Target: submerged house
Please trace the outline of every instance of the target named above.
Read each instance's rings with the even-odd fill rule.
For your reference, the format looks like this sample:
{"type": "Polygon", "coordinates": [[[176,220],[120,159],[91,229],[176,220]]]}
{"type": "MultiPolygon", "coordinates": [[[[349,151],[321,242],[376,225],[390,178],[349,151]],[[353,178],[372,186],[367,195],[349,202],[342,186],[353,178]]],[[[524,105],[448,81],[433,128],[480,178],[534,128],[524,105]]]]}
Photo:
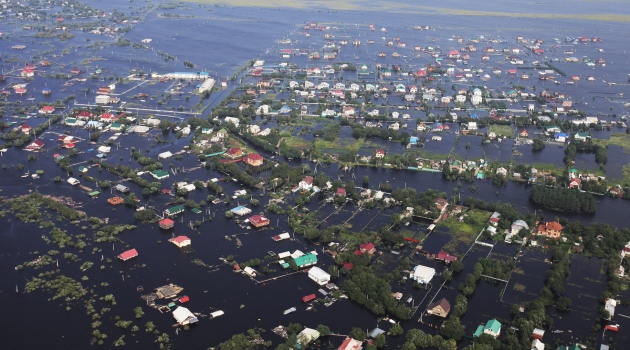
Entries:
{"type": "Polygon", "coordinates": [[[474,333],[473,338],[477,338],[483,334],[487,334],[495,338],[496,338],[500,335],[501,329],[501,323],[495,319],[492,319],[487,322],[485,326],[480,324],[474,333]]]}
{"type": "Polygon", "coordinates": [[[130,259],[138,256],[138,253],[136,249],[131,249],[124,252],[117,256],[117,257],[123,261],[126,261],[130,259]]]}
{"type": "Polygon", "coordinates": [[[191,245],[191,240],[189,237],[185,236],[179,236],[169,239],[169,243],[170,242],[181,248],[182,247],[191,245]]]}
{"type": "Polygon", "coordinates": [[[431,315],[440,316],[438,317],[446,318],[448,315],[450,311],[451,306],[447,299],[443,298],[438,301],[432,303],[427,306],[427,313],[431,315]]]}
{"type": "Polygon", "coordinates": [[[255,227],[258,228],[266,226],[268,226],[270,223],[269,219],[263,216],[259,215],[253,215],[253,216],[249,218],[250,224],[255,227]]]}
{"type": "Polygon", "coordinates": [[[328,283],[329,283],[331,276],[326,272],[320,268],[318,267],[312,267],[308,272],[308,277],[320,285],[324,285],[328,283]]]}
{"type": "Polygon", "coordinates": [[[198,322],[198,318],[188,309],[184,307],[180,306],[175,310],[173,312],[173,316],[179,325],[183,326],[186,325],[193,324],[198,322]]]}

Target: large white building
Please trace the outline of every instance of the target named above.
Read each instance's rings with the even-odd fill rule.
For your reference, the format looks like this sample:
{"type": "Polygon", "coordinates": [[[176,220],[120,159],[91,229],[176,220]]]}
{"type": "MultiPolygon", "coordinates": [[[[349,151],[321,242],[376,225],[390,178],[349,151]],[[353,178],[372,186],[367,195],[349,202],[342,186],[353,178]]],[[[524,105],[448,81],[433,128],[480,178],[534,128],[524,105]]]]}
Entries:
{"type": "Polygon", "coordinates": [[[410,279],[412,279],[417,282],[423,284],[428,284],[434,276],[436,272],[435,269],[428,267],[420,265],[416,265],[418,266],[414,267],[414,271],[410,273],[410,279]]]}
{"type": "Polygon", "coordinates": [[[198,322],[198,318],[191,312],[186,308],[181,306],[172,312],[174,313],[172,313],[178,324],[183,326],[186,325],[198,322]]]}
{"type": "Polygon", "coordinates": [[[326,272],[320,268],[318,267],[313,267],[309,270],[308,275],[308,277],[320,285],[324,285],[328,283],[329,283],[331,275],[326,272]]]}

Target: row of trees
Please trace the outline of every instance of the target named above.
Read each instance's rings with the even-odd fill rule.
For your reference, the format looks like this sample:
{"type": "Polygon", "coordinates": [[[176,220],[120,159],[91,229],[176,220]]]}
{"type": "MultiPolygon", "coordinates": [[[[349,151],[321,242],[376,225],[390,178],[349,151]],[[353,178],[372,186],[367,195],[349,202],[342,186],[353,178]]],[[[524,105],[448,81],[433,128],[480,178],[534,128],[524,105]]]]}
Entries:
{"type": "Polygon", "coordinates": [[[535,203],[539,204],[548,209],[572,212],[582,212],[595,213],[597,202],[592,195],[575,190],[563,188],[540,186],[534,186],[530,192],[530,197],[535,203]]]}

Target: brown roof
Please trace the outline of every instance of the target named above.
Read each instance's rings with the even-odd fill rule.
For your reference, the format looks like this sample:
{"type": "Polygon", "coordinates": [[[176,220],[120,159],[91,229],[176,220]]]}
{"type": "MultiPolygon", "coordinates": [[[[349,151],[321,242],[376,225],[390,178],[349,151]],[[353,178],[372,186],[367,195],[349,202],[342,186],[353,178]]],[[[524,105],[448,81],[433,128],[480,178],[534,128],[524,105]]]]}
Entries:
{"type": "Polygon", "coordinates": [[[447,299],[445,298],[443,298],[438,301],[432,303],[428,305],[427,309],[431,310],[432,309],[438,306],[439,306],[443,309],[445,313],[449,313],[450,311],[451,306],[447,299]]]}
{"type": "Polygon", "coordinates": [[[563,228],[563,226],[556,221],[550,221],[552,222],[541,223],[538,228],[539,231],[555,231],[560,232],[563,228]]]}

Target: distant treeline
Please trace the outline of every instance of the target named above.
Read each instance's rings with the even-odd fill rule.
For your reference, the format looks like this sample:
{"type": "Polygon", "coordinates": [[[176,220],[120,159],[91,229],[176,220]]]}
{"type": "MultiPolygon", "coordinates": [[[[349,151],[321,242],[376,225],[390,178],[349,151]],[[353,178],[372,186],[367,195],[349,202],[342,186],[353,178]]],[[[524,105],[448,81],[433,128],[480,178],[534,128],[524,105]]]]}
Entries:
{"type": "Polygon", "coordinates": [[[597,203],[594,197],[590,194],[571,189],[563,188],[553,188],[540,185],[541,186],[534,186],[530,193],[530,198],[535,202],[549,209],[572,212],[587,212],[591,213],[595,212],[597,203]]]}

